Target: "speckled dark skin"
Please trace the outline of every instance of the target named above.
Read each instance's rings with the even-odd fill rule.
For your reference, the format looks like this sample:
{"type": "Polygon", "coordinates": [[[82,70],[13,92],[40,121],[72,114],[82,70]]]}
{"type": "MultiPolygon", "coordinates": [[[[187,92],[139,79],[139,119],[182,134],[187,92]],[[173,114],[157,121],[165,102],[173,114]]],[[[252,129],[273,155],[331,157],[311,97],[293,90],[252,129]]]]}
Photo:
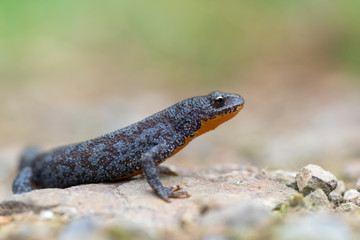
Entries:
{"type": "Polygon", "coordinates": [[[235,94],[227,94],[219,92],[213,92],[206,96],[193,97],[180,102],[141,121],[124,128],[87,141],[58,148],[51,151],[39,154],[34,151],[28,151],[23,157],[20,163],[20,171],[13,183],[13,193],[21,193],[31,191],[34,186],[41,188],[64,188],[80,184],[106,182],[126,179],[144,172],[147,181],[159,197],[167,201],[172,197],[189,197],[188,193],[180,190],[180,186],[172,187],[163,187],[158,174],[158,165],[181,149],[193,138],[205,132],[213,129],[218,125],[236,115],[244,104],[243,98],[235,94]]]}

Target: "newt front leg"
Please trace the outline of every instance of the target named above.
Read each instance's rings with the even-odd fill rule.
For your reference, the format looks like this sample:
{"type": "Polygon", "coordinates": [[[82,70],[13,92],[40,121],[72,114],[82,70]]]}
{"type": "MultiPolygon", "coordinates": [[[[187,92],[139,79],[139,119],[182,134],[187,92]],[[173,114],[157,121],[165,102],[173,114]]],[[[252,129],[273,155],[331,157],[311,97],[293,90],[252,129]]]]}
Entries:
{"type": "Polygon", "coordinates": [[[146,179],[148,183],[159,197],[168,202],[170,202],[169,198],[187,198],[191,196],[185,191],[178,191],[182,188],[178,185],[175,187],[164,187],[160,180],[155,162],[156,158],[158,158],[169,149],[169,146],[165,144],[160,144],[150,149],[147,153],[143,154],[140,160],[144,173],[146,179]]]}

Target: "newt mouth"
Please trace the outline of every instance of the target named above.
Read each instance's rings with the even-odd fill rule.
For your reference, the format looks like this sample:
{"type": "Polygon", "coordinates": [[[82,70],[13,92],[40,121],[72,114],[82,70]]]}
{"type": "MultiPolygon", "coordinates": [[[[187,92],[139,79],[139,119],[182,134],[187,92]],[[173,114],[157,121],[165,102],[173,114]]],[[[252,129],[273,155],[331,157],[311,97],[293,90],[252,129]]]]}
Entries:
{"type": "Polygon", "coordinates": [[[234,108],[236,109],[233,111],[239,111],[243,109],[244,105],[242,105],[244,104],[240,105],[234,108]]]}
{"type": "Polygon", "coordinates": [[[244,105],[245,104],[240,104],[242,105],[238,105],[225,110],[224,111],[221,115],[226,115],[232,113],[237,113],[243,109],[244,105]]]}
{"type": "Polygon", "coordinates": [[[217,115],[213,117],[208,119],[209,120],[202,121],[200,129],[196,132],[195,131],[195,136],[198,136],[204,133],[214,129],[219,125],[229,120],[238,114],[243,107],[244,104],[242,104],[227,109],[222,112],[222,113],[217,115]]]}

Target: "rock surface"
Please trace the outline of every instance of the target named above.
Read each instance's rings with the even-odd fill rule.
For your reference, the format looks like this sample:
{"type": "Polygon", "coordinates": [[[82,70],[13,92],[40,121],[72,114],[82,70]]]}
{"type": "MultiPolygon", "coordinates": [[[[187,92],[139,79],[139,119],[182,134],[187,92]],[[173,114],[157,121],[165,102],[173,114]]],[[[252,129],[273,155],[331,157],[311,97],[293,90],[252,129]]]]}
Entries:
{"type": "MultiPolygon", "coordinates": [[[[200,171],[179,169],[179,177],[165,176],[161,177],[164,184],[170,186],[181,184],[192,196],[186,199],[173,199],[171,203],[167,203],[156,197],[142,176],[126,181],[109,184],[92,184],[77,186],[65,189],[43,189],[17,195],[13,195],[0,204],[0,215],[27,214],[35,214],[44,220],[59,216],[75,219],[84,218],[91,216],[100,216],[104,221],[114,219],[119,223],[146,228],[153,228],[170,229],[182,226],[192,225],[196,222],[207,227],[220,224],[219,219],[227,222],[229,226],[252,226],[269,217],[272,209],[280,203],[285,201],[297,192],[275,181],[256,168],[250,167],[231,166],[200,171]],[[249,216],[255,212],[259,214],[249,220],[249,216]],[[249,201],[258,205],[248,205],[249,201]]],[[[68,226],[61,235],[61,239],[69,239],[77,234],[68,226]]],[[[83,221],[81,228],[87,229],[94,225],[90,220],[83,221]]]]}
{"type": "Polygon", "coordinates": [[[284,184],[289,187],[294,188],[292,189],[298,190],[297,186],[296,179],[297,172],[291,171],[278,170],[274,171],[271,171],[267,172],[273,179],[279,182],[284,184]]]}
{"type": "Polygon", "coordinates": [[[337,186],[337,178],[331,173],[325,170],[319,166],[311,164],[309,164],[301,169],[299,173],[297,174],[296,179],[299,190],[301,192],[305,195],[307,195],[314,191],[318,189],[322,189],[326,195],[329,195],[331,191],[335,190],[337,186]]]}
{"type": "Polygon", "coordinates": [[[108,184],[92,184],[77,186],[66,189],[42,189],[23,194],[10,196],[0,204],[0,239],[86,239],[90,240],[105,239],[250,239],[327,239],[336,239],[340,236],[344,239],[355,239],[360,235],[357,231],[357,227],[360,223],[359,207],[352,202],[343,203],[341,192],[345,191],[345,185],[341,183],[337,190],[327,195],[320,187],[305,196],[292,188],[295,177],[294,172],[260,170],[252,166],[227,165],[220,167],[214,167],[202,170],[177,169],[179,177],[161,175],[162,182],[168,186],[180,184],[193,196],[186,199],[173,199],[171,203],[164,202],[155,195],[142,176],[126,181],[108,184]],[[338,197],[336,204],[333,195],[338,197]]]}

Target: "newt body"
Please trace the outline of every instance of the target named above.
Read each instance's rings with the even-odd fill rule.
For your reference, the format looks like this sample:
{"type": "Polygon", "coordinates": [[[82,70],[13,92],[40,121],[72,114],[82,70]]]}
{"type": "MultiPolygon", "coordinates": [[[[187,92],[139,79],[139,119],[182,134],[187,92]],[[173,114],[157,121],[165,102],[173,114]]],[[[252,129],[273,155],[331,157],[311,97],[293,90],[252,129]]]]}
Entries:
{"type": "Polygon", "coordinates": [[[227,94],[219,92],[213,92],[206,96],[193,97],[180,102],[143,120],[129,126],[87,141],[62,147],[43,153],[30,152],[25,154],[20,162],[19,173],[13,183],[13,193],[21,193],[33,190],[34,186],[42,188],[64,188],[81,184],[115,181],[129,178],[143,172],[149,184],[160,198],[169,201],[169,197],[186,197],[190,195],[185,191],[179,191],[181,187],[164,187],[161,183],[158,173],[158,165],[184,147],[194,138],[214,128],[233,117],[242,109],[244,101],[241,96],[234,94],[227,94]]]}

